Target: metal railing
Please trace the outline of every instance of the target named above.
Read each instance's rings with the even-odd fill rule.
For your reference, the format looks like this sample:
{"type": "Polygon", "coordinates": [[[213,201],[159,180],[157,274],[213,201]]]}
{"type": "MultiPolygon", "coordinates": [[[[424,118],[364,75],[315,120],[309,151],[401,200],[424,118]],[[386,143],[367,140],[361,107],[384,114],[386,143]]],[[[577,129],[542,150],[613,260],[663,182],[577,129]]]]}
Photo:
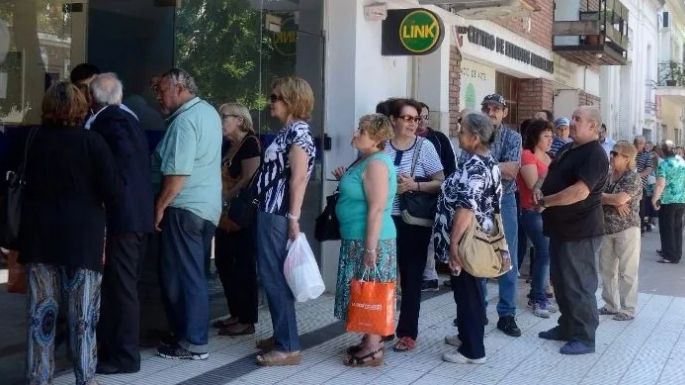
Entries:
{"type": "Polygon", "coordinates": [[[585,0],[585,10],[580,12],[580,21],[599,21],[601,33],[608,39],[606,43],[613,46],[618,50],[627,50],[629,45],[628,29],[629,11],[619,0],[601,0],[596,4],[591,4],[590,0],[585,0]]]}
{"type": "Polygon", "coordinates": [[[685,87],[685,66],[683,63],[672,61],[666,62],[659,63],[658,70],[658,86],[665,87],[685,87]]]}

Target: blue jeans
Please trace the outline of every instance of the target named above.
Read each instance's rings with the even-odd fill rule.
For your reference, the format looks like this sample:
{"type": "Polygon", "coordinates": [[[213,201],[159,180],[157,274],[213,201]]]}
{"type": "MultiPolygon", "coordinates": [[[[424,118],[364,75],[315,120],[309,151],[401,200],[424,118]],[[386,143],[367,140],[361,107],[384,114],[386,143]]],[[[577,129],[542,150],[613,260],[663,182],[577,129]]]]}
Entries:
{"type": "Polygon", "coordinates": [[[169,207],[165,211],[162,223],[160,259],[160,281],[162,288],[162,298],[170,326],[181,347],[194,353],[208,353],[209,302],[208,285],[206,276],[205,263],[211,249],[211,241],[215,231],[214,224],[184,209],[169,207]]]}
{"type": "Polygon", "coordinates": [[[535,250],[535,258],[533,262],[533,271],[530,298],[535,301],[547,301],[545,293],[545,288],[550,272],[549,238],[543,235],[543,223],[541,213],[533,210],[522,209],[521,220],[528,238],[529,238],[533,245],[535,250]]]}
{"type": "Polygon", "coordinates": [[[288,239],[288,221],[286,217],[259,211],[257,215],[256,235],[257,253],[257,264],[259,276],[267,298],[272,321],[275,343],[275,350],[283,352],[292,352],[300,350],[300,346],[294,302],[294,298],[283,273],[283,267],[287,254],[286,246],[288,239]]]}
{"type": "MultiPolygon", "coordinates": [[[[505,235],[511,259],[512,269],[507,273],[498,278],[499,292],[499,301],[497,305],[497,310],[499,317],[511,316],[515,316],[516,310],[518,275],[518,260],[517,256],[518,238],[518,220],[517,205],[514,193],[506,193],[502,195],[501,208],[501,212],[505,235]]],[[[482,280],[484,298],[487,298],[487,280],[482,280]]]]}

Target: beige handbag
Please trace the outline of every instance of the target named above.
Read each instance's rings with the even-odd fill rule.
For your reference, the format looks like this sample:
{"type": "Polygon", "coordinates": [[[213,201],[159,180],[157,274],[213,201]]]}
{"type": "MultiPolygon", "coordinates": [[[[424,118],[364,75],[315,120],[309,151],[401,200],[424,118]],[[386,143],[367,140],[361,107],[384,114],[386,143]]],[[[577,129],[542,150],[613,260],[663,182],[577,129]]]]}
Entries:
{"type": "Polygon", "coordinates": [[[494,220],[495,224],[496,232],[491,235],[483,232],[474,216],[469,226],[459,242],[458,247],[463,269],[471,275],[480,278],[493,278],[498,277],[508,272],[512,267],[499,207],[496,207],[494,220]]]}

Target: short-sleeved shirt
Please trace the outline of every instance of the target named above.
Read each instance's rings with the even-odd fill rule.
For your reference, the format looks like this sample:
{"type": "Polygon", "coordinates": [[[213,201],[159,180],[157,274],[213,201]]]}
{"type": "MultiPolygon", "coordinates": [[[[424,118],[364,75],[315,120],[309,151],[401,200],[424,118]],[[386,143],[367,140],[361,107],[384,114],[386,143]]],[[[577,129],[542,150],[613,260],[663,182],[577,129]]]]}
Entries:
{"type": "MultiPolygon", "coordinates": [[[[522,157],[521,166],[533,165],[537,168],[538,179],[545,177],[548,171],[548,165],[536,157],[534,153],[529,150],[523,150],[522,157]]],[[[522,208],[530,210],[534,208],[532,194],[532,190],[528,188],[520,172],[519,172],[517,180],[518,188],[519,190],[520,204],[522,208]]]]}
{"type": "MultiPolygon", "coordinates": [[[[519,133],[503,125],[501,125],[495,132],[495,139],[490,148],[490,152],[493,159],[499,163],[503,163],[514,162],[520,165],[522,149],[522,139],[519,133]]],[[[503,194],[512,194],[516,192],[516,185],[515,180],[510,180],[502,178],[503,190],[503,194]]],[[[463,150],[459,159],[459,164],[469,159],[472,155],[463,150]]]]}
{"type": "Polygon", "coordinates": [[[169,206],[186,210],[217,225],[221,211],[221,155],[222,133],[221,121],[216,109],[199,97],[195,97],[178,108],[167,120],[167,131],[154,152],[152,162],[153,182],[160,191],[162,176],[188,176],[180,192],[169,206]]]}
{"type": "Polygon", "coordinates": [[[261,157],[259,139],[256,135],[248,134],[241,143],[238,144],[240,147],[232,158],[224,157],[222,161],[222,172],[225,173],[227,172],[231,177],[235,178],[240,176],[242,171],[242,161],[250,158],[261,157]]]}
{"type": "Polygon", "coordinates": [[[659,163],[656,174],[657,178],[664,178],[666,183],[664,190],[660,198],[661,204],[666,204],[685,203],[685,160],[679,156],[670,156],[659,163]]]}
{"type": "Polygon", "coordinates": [[[560,149],[567,144],[572,142],[571,138],[564,139],[557,137],[556,136],[553,140],[550,151],[551,156],[556,156],[560,149]]]}
{"type": "MultiPolygon", "coordinates": [[[[645,151],[643,150],[638,153],[636,158],[637,168],[637,172],[642,173],[646,169],[652,167],[653,169],[653,156],[652,152],[645,151]]],[[[648,184],[648,176],[643,176],[642,181],[643,187],[646,188],[648,184]]]]}
{"type": "Polygon", "coordinates": [[[469,158],[460,163],[457,170],[443,182],[438,200],[436,218],[433,229],[433,239],[436,258],[443,262],[447,262],[449,258],[450,235],[456,210],[462,208],[473,211],[479,227],[486,232],[493,232],[495,228],[495,214],[501,205],[502,192],[501,173],[497,162],[490,155],[484,156],[469,153],[469,158]]]}
{"type": "Polygon", "coordinates": [[[392,205],[397,189],[397,178],[391,158],[383,152],[379,152],[349,167],[340,180],[339,187],[339,196],[336,206],[336,215],[339,221],[341,237],[346,240],[364,240],[366,236],[368,209],[368,203],[364,186],[364,173],[369,163],[374,160],[382,161],[388,169],[388,194],[386,204],[382,216],[382,221],[379,240],[396,239],[396,229],[391,216],[392,205]]]}
{"type": "MultiPolygon", "coordinates": [[[[443,167],[438,154],[434,147],[429,140],[421,137],[416,137],[414,144],[409,149],[402,151],[396,149],[389,140],[386,144],[385,152],[393,162],[397,176],[404,174],[408,176],[411,174],[412,162],[416,149],[420,148],[413,177],[419,180],[424,180],[437,173],[443,171],[443,167]]],[[[392,215],[400,215],[399,199],[399,195],[396,195],[393,204],[392,215]]]]}
{"type": "Polygon", "coordinates": [[[604,150],[598,141],[594,141],[578,146],[566,146],[551,163],[544,183],[541,189],[545,196],[556,194],[580,181],[584,182],[590,190],[589,196],[585,199],[571,205],[550,207],[542,211],[544,234],[565,241],[572,241],[604,235],[605,231],[601,198],[608,174],[608,159],[604,150]]]}
{"type": "Polygon", "coordinates": [[[603,205],[606,234],[614,234],[628,229],[632,227],[640,227],[640,219],[639,212],[642,195],[642,183],[639,174],[633,170],[629,170],[622,175],[617,181],[611,181],[611,178],[607,178],[607,183],[604,192],[608,194],[617,194],[623,192],[627,193],[632,198],[629,202],[631,210],[630,215],[624,216],[620,215],[615,206],[611,205],[603,205]]]}
{"type": "Polygon", "coordinates": [[[305,121],[297,120],[290,123],[283,127],[274,140],[265,151],[263,161],[258,175],[257,192],[261,196],[259,209],[264,212],[284,216],[289,212],[290,172],[290,167],[288,155],[293,145],[301,148],[309,157],[307,168],[307,178],[310,177],[313,167],[316,150],[309,126],[305,121]]]}

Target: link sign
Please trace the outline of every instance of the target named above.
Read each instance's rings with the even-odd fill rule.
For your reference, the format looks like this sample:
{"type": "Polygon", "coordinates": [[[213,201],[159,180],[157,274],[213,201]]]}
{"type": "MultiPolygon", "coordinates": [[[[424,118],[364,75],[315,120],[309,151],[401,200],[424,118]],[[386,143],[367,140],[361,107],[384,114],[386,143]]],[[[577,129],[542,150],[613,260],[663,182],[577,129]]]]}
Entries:
{"type": "Polygon", "coordinates": [[[438,15],[428,10],[420,8],[414,9],[388,10],[388,15],[382,26],[382,54],[388,56],[426,55],[435,51],[440,45],[444,38],[444,25],[438,15]]]}

